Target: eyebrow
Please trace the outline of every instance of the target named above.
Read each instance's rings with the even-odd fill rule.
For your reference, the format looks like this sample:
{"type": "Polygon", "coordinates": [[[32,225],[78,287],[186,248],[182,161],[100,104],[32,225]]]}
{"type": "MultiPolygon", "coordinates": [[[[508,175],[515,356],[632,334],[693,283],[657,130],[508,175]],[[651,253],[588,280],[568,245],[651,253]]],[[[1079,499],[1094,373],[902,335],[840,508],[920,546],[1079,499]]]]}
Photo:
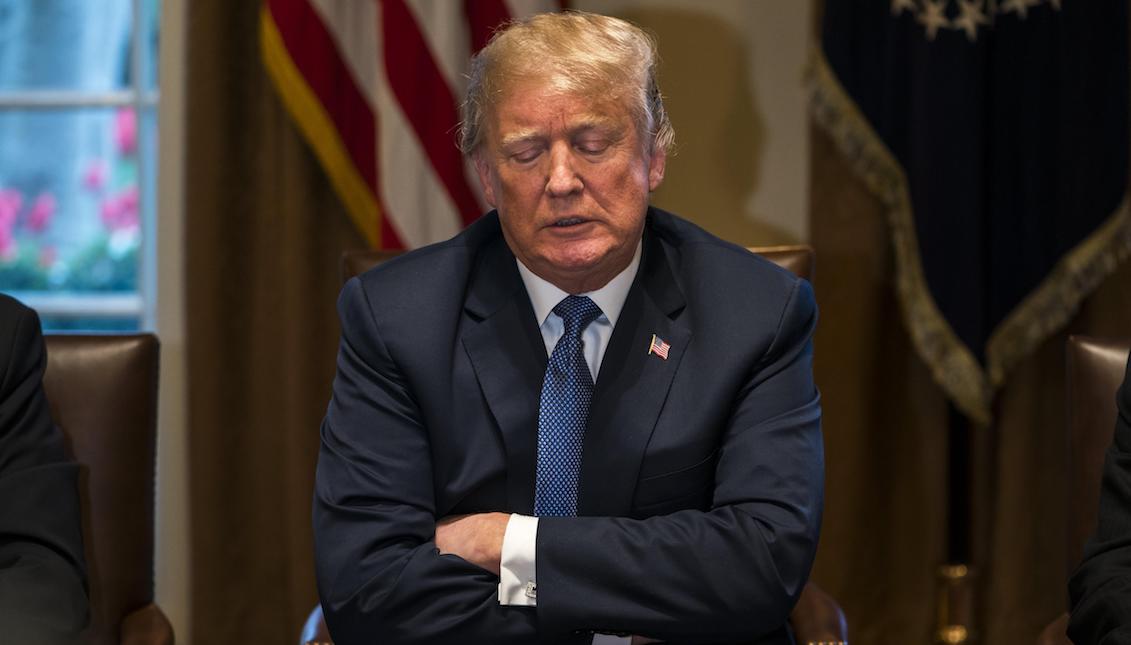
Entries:
{"type": "Polygon", "coordinates": [[[501,147],[507,147],[526,142],[536,140],[540,137],[538,131],[533,129],[524,129],[503,136],[501,143],[501,147]]]}
{"type": "MultiPolygon", "coordinates": [[[[615,119],[586,115],[569,129],[570,134],[573,135],[583,131],[606,128],[619,132],[621,128],[617,124],[615,119]]],[[[529,128],[509,133],[502,137],[501,146],[508,147],[542,138],[542,133],[539,129],[529,128]]]]}

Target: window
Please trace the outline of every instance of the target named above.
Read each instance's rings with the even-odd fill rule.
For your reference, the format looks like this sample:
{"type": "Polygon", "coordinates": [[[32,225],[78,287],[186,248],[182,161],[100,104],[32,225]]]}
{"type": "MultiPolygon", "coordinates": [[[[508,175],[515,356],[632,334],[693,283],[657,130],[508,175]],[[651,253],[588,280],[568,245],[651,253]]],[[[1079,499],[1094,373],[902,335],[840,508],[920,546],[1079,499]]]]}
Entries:
{"type": "Polygon", "coordinates": [[[156,266],[154,250],[158,83],[157,64],[160,0],[0,0],[0,288],[38,310],[46,329],[129,330],[154,328],[156,266]]]}

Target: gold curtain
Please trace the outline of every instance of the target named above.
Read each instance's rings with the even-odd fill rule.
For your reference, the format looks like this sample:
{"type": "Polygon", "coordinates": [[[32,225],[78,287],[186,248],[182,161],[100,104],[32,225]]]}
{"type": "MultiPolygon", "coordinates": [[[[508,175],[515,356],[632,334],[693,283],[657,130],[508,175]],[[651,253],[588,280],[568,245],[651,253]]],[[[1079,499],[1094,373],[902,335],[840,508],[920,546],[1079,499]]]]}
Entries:
{"type": "Polygon", "coordinates": [[[186,229],[192,590],[192,628],[195,642],[295,643],[304,618],[317,601],[313,575],[310,513],[319,424],[328,401],[338,340],[335,300],[340,287],[338,259],[342,250],[365,246],[282,106],[263,69],[258,44],[259,3],[204,0],[188,4],[186,229]]]}

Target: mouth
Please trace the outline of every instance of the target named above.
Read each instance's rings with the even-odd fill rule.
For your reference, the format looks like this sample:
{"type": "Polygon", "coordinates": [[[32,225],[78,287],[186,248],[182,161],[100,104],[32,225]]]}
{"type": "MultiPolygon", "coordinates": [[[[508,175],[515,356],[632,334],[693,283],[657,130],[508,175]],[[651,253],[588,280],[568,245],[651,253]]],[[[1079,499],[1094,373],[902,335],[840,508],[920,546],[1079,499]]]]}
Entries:
{"type": "Polygon", "coordinates": [[[551,227],[560,228],[566,228],[576,226],[589,221],[581,217],[565,217],[553,221],[550,225],[551,227]]]}

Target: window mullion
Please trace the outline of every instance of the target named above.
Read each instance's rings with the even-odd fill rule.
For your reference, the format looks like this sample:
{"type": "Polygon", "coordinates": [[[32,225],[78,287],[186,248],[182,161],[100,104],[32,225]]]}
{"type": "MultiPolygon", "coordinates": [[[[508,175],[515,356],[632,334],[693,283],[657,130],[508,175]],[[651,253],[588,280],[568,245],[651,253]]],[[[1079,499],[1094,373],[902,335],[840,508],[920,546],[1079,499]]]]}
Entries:
{"type": "Polygon", "coordinates": [[[117,107],[133,105],[139,101],[136,89],[117,91],[101,92],[33,90],[29,91],[0,91],[0,109],[65,109],[89,107],[117,107]]]}

